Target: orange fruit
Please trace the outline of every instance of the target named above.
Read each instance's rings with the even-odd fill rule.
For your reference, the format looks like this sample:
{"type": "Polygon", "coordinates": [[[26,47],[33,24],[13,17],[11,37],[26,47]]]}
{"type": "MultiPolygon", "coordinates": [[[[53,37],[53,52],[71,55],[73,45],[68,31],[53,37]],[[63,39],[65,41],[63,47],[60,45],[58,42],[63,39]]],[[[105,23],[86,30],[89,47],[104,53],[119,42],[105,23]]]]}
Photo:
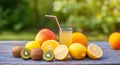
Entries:
{"type": "Polygon", "coordinates": [[[72,43],[80,43],[84,45],[85,46],[89,45],[88,44],[88,41],[86,37],[83,33],[76,32],[72,34],[72,43]]]}
{"type": "Polygon", "coordinates": [[[87,51],[85,46],[79,43],[74,43],[69,46],[69,51],[70,55],[72,58],[77,60],[85,58],[86,54],[87,51]]]}
{"type": "Polygon", "coordinates": [[[55,40],[48,40],[44,42],[43,43],[41,47],[44,53],[46,50],[50,50],[54,51],[54,49],[60,44],[55,40]]]}
{"type": "Polygon", "coordinates": [[[115,32],[113,33],[109,36],[108,41],[111,47],[115,49],[118,49],[119,51],[120,47],[120,33],[119,32],[115,32]]]}
{"type": "Polygon", "coordinates": [[[60,45],[57,47],[56,48],[54,51],[54,55],[57,60],[66,60],[68,58],[69,50],[68,52],[68,47],[65,45],[60,45]]]}
{"type": "Polygon", "coordinates": [[[102,49],[97,45],[95,44],[89,44],[87,49],[87,53],[88,57],[95,60],[96,59],[98,59],[102,57],[103,53],[102,49]]]}

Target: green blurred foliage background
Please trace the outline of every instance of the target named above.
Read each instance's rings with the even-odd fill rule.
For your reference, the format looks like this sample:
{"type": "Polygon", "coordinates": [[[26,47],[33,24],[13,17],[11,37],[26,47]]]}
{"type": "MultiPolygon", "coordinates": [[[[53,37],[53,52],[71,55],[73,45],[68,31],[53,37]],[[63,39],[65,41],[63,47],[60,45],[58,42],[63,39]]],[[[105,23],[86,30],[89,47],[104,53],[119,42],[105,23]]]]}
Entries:
{"type": "MultiPolygon", "coordinates": [[[[8,35],[3,33],[4,31],[6,32],[11,31],[17,35],[19,35],[15,33],[20,33],[21,31],[30,33],[34,35],[31,35],[30,39],[33,39],[37,31],[43,28],[47,28],[51,29],[55,32],[58,33],[58,27],[54,19],[48,18],[45,17],[45,14],[53,15],[57,16],[61,26],[68,26],[72,27],[74,32],[78,31],[81,32],[85,33],[87,35],[94,34],[90,36],[99,36],[99,34],[103,34],[103,36],[104,38],[104,35],[108,35],[113,32],[116,31],[120,31],[120,0],[0,0],[0,34],[1,36],[8,35]]],[[[30,38],[28,37],[24,38],[26,39],[30,38]]],[[[10,39],[8,38],[6,37],[6,39],[10,39]]],[[[26,35],[28,33],[24,34],[26,35]]],[[[17,39],[16,36],[15,38],[17,39]]],[[[2,39],[1,37],[0,39],[2,39]]],[[[8,34],[9,36],[9,33],[8,34]]]]}

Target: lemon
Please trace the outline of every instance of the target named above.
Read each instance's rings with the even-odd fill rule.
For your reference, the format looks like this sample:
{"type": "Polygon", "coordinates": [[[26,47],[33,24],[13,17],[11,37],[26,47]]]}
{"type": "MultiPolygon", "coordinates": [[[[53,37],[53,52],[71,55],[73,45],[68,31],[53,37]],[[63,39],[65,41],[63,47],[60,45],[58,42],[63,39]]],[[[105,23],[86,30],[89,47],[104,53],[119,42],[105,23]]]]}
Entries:
{"type": "Polygon", "coordinates": [[[102,57],[103,53],[102,49],[98,46],[95,44],[89,44],[87,50],[87,54],[89,58],[94,59],[100,59],[98,58],[102,57]]]}
{"type": "Polygon", "coordinates": [[[30,50],[31,50],[35,48],[40,48],[40,46],[39,42],[35,41],[28,41],[25,46],[27,48],[30,50]]]}
{"type": "Polygon", "coordinates": [[[60,44],[55,40],[48,40],[44,42],[43,42],[41,47],[44,53],[46,50],[50,50],[54,51],[54,49],[60,44]]]}
{"type": "Polygon", "coordinates": [[[59,46],[55,48],[54,53],[55,58],[58,60],[67,60],[69,52],[68,49],[69,48],[65,45],[59,45],[59,46]]]}
{"type": "Polygon", "coordinates": [[[85,58],[86,54],[87,51],[85,46],[79,43],[74,43],[70,45],[69,50],[70,55],[72,58],[77,60],[85,58]]]}

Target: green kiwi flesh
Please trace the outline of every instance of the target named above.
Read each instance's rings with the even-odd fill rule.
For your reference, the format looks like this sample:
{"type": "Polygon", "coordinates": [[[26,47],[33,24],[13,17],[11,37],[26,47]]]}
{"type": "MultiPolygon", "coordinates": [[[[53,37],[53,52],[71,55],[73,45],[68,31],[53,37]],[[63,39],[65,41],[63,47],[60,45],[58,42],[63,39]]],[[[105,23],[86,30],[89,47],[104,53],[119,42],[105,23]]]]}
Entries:
{"type": "Polygon", "coordinates": [[[48,61],[52,61],[54,59],[54,55],[52,50],[48,50],[44,52],[43,55],[43,60],[48,61]]]}
{"type": "Polygon", "coordinates": [[[26,48],[23,48],[21,52],[21,57],[26,60],[29,59],[30,59],[30,50],[26,48]]]}

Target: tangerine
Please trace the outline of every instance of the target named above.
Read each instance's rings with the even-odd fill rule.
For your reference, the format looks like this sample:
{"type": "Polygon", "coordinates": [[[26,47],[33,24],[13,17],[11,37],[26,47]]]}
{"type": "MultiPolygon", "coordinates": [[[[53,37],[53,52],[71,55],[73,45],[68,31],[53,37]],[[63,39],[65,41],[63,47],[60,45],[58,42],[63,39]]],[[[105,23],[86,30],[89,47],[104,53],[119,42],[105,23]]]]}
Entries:
{"type": "Polygon", "coordinates": [[[76,32],[72,34],[72,43],[80,43],[86,47],[88,45],[88,41],[86,37],[83,33],[76,32]]]}
{"type": "Polygon", "coordinates": [[[118,32],[114,32],[111,34],[110,35],[108,39],[108,41],[111,47],[115,49],[118,49],[119,51],[120,47],[120,33],[118,32]]]}

